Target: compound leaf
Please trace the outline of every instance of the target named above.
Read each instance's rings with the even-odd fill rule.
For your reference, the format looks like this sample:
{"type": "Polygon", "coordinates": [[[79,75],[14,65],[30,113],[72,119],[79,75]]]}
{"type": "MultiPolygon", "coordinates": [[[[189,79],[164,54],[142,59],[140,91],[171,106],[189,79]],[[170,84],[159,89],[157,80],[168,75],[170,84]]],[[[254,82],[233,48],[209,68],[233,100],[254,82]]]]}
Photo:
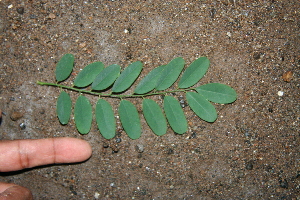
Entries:
{"type": "Polygon", "coordinates": [[[161,74],[165,65],[163,65],[154,69],[140,81],[136,88],[135,87],[134,93],[139,94],[144,94],[148,92],[149,92],[154,89],[157,84],[158,78],[160,78],[161,74]]]}
{"type": "Polygon", "coordinates": [[[113,83],[119,75],[120,73],[121,68],[119,65],[115,64],[114,64],[107,67],[97,75],[93,83],[92,84],[92,89],[95,90],[102,90],[106,89],[113,84],[113,83]]]}
{"type": "Polygon", "coordinates": [[[77,98],[74,110],[74,117],[76,126],[78,130],[81,134],[86,134],[90,131],[92,119],[92,107],[87,97],[81,95],[77,98]]]}
{"type": "Polygon", "coordinates": [[[164,99],[164,110],[169,123],[174,132],[181,134],[185,133],[187,130],[187,121],[185,117],[184,113],[180,105],[180,104],[174,97],[170,96],[165,96],[164,99]]]}
{"type": "Polygon", "coordinates": [[[141,126],[139,116],[137,110],[133,104],[129,101],[127,100],[123,100],[120,102],[119,109],[119,114],[120,120],[124,129],[128,136],[132,139],[138,139],[141,135],[141,126]]]}
{"type": "Polygon", "coordinates": [[[197,93],[193,92],[187,92],[186,94],[186,98],[191,109],[202,119],[208,122],[214,122],[217,118],[217,113],[215,107],[201,95],[197,93]]]}
{"type": "Polygon", "coordinates": [[[81,71],[80,72],[76,77],[74,81],[74,86],[79,87],[85,87],[91,84],[95,78],[104,68],[104,64],[101,62],[95,62],[88,65],[81,71]]]}
{"type": "Polygon", "coordinates": [[[143,102],[143,113],[146,120],[149,126],[156,135],[160,136],[165,134],[167,130],[167,123],[163,113],[161,109],[157,103],[154,100],[150,99],[144,99],[143,102]]]}
{"type": "Polygon", "coordinates": [[[210,83],[198,87],[197,86],[196,91],[203,96],[208,100],[215,103],[226,104],[231,103],[235,101],[237,97],[237,94],[235,90],[229,86],[224,84],[218,83],[210,83]]]}
{"type": "Polygon", "coordinates": [[[71,112],[72,103],[69,94],[63,91],[62,90],[57,100],[57,104],[56,109],[57,115],[59,119],[60,123],[64,125],[67,124],[70,118],[71,112]]]}
{"type": "Polygon", "coordinates": [[[183,58],[179,57],[177,57],[168,63],[164,68],[163,72],[162,72],[157,84],[156,87],[157,90],[164,90],[168,88],[176,81],[180,74],[184,66],[184,64],[185,62],[183,58]]]}
{"type": "Polygon", "coordinates": [[[205,74],[207,71],[209,67],[210,63],[209,59],[206,57],[201,57],[197,59],[184,71],[184,72],[178,84],[179,88],[187,88],[192,86],[198,82],[205,74]]]}
{"type": "Polygon", "coordinates": [[[115,120],[114,113],[110,104],[106,101],[102,99],[99,99],[97,102],[95,111],[96,119],[97,124],[100,131],[100,132],[104,138],[109,139],[113,138],[115,135],[116,124],[115,120]]]}
{"type": "Polygon", "coordinates": [[[124,70],[121,74],[117,79],[113,86],[112,91],[112,92],[119,93],[124,91],[130,87],[139,75],[141,71],[143,66],[142,62],[138,61],[135,62],[131,64],[127,67],[124,70]]]}
{"type": "Polygon", "coordinates": [[[72,71],[74,63],[74,56],[71,54],[65,54],[59,61],[56,66],[56,72],[55,70],[56,78],[57,82],[63,81],[63,80],[67,79],[70,75],[72,71]]]}

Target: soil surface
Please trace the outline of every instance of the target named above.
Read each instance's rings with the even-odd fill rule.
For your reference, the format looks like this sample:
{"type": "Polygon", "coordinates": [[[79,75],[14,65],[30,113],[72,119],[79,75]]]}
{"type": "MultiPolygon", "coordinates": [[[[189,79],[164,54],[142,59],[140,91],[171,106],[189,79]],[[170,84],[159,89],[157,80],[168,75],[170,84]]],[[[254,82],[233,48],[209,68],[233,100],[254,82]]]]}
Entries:
{"type": "MultiPolygon", "coordinates": [[[[36,199],[238,199],[300,199],[299,135],[300,131],[300,56],[299,52],[300,4],[299,0],[283,1],[270,0],[260,1],[234,0],[194,1],[190,0],[164,1],[153,0],[145,1],[132,0],[128,1],[109,0],[95,1],[75,1],[71,0],[57,1],[21,1],[1,0],[0,5],[0,39],[1,43],[0,80],[0,108],[3,112],[1,126],[0,140],[48,138],[65,136],[80,138],[89,142],[93,149],[93,155],[88,161],[77,164],[53,165],[9,173],[1,173],[0,181],[11,182],[21,185],[30,189],[36,199]],[[155,67],[167,63],[175,57],[183,57],[188,65],[199,56],[207,56],[211,62],[211,66],[205,76],[197,85],[213,82],[217,82],[229,85],[237,91],[239,97],[234,103],[225,105],[215,104],[219,118],[213,123],[202,121],[186,106],[184,110],[189,126],[189,131],[182,135],[175,134],[170,127],[164,136],[156,136],[149,128],[141,114],[143,133],[140,139],[131,140],[121,128],[115,139],[107,140],[102,137],[94,120],[89,134],[80,136],[72,119],[66,127],[60,124],[56,115],[56,100],[60,92],[59,88],[37,85],[35,81],[55,82],[55,65],[65,53],[72,53],[75,57],[74,73],[62,84],[71,85],[76,74],[89,63],[100,61],[107,65],[118,64],[124,67],[135,61],[143,61],[144,69],[139,80],[155,67]],[[292,79],[282,75],[288,72],[292,79]]],[[[118,99],[107,99],[114,108],[117,116],[118,99]]],[[[85,94],[94,106],[98,97],[85,94]]],[[[141,99],[128,99],[136,104],[140,112],[141,99]]],[[[73,104],[79,93],[68,91],[71,95],[73,104]]]]}

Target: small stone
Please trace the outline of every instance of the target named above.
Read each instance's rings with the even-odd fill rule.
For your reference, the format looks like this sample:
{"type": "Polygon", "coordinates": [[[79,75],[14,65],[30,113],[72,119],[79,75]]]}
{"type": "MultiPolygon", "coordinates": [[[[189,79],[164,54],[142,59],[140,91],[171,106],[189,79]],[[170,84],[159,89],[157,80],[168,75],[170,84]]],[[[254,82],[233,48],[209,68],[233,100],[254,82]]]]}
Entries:
{"type": "Polygon", "coordinates": [[[293,78],[293,72],[292,71],[289,71],[285,72],[282,76],[283,80],[286,82],[290,82],[293,78]]]}
{"type": "Polygon", "coordinates": [[[94,197],[95,199],[99,199],[100,195],[100,193],[96,192],[95,191],[94,197]]]}
{"type": "Polygon", "coordinates": [[[24,7],[18,7],[17,9],[17,13],[21,14],[22,16],[24,13],[24,7]]]}
{"type": "Polygon", "coordinates": [[[108,143],[104,143],[103,146],[103,148],[108,148],[109,146],[109,144],[108,143]]]}
{"type": "Polygon", "coordinates": [[[251,161],[247,162],[245,168],[248,170],[252,170],[253,168],[253,163],[254,162],[251,161]]]}
{"type": "Polygon", "coordinates": [[[48,15],[49,20],[50,19],[55,19],[56,18],[55,14],[51,13],[48,15]]]}
{"type": "Polygon", "coordinates": [[[15,112],[12,113],[10,117],[11,119],[11,120],[15,121],[23,117],[23,113],[15,111],[15,112]]]}
{"type": "Polygon", "coordinates": [[[25,123],[21,123],[19,126],[21,129],[22,130],[26,129],[26,127],[25,123]]]}
{"type": "Polygon", "coordinates": [[[284,92],[282,91],[278,91],[278,96],[283,96],[284,94],[284,92]]]}
{"type": "Polygon", "coordinates": [[[79,47],[82,48],[86,47],[86,43],[84,42],[82,43],[81,44],[80,42],[79,47]]]}
{"type": "Polygon", "coordinates": [[[142,153],[144,150],[144,145],[140,144],[137,144],[135,147],[135,148],[138,153],[142,153]]]}
{"type": "Polygon", "coordinates": [[[256,60],[260,59],[261,54],[259,52],[255,52],[253,56],[254,59],[256,60]]]}
{"type": "Polygon", "coordinates": [[[121,138],[117,138],[115,139],[116,143],[119,143],[123,140],[121,138]]]}
{"type": "Polygon", "coordinates": [[[287,189],[288,187],[288,183],[286,179],[282,180],[280,179],[279,181],[280,187],[287,189]]]}

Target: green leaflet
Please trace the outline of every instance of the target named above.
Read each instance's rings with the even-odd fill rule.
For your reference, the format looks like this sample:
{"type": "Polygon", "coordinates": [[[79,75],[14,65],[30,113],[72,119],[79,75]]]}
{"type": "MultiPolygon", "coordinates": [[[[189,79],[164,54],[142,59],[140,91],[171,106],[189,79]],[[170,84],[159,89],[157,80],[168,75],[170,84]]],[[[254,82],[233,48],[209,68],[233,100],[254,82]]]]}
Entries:
{"type": "Polygon", "coordinates": [[[165,134],[167,130],[167,123],[163,113],[160,107],[159,106],[154,100],[150,99],[144,99],[143,102],[143,113],[146,120],[149,126],[156,135],[160,136],[165,134]]]}
{"type": "Polygon", "coordinates": [[[201,57],[197,59],[184,71],[184,72],[178,84],[179,88],[187,88],[192,86],[195,84],[204,76],[207,71],[209,67],[210,63],[209,59],[205,57],[201,57]]]}
{"type": "Polygon", "coordinates": [[[79,87],[85,87],[91,84],[95,78],[104,68],[104,64],[101,62],[95,62],[88,65],[81,71],[80,72],[76,77],[74,81],[74,86],[79,87]]]}
{"type": "Polygon", "coordinates": [[[100,131],[100,132],[104,138],[109,139],[113,138],[115,135],[116,124],[115,120],[114,113],[110,104],[106,101],[102,99],[99,99],[97,102],[95,111],[96,119],[97,124],[100,131]]]}
{"type": "Polygon", "coordinates": [[[124,129],[128,136],[132,139],[138,139],[141,135],[141,126],[139,116],[137,110],[133,104],[129,101],[127,100],[123,100],[120,102],[119,109],[119,114],[120,120],[124,129]]]}
{"type": "Polygon", "coordinates": [[[92,84],[92,89],[95,90],[102,90],[106,89],[113,84],[113,83],[119,75],[120,73],[121,68],[119,65],[115,64],[114,64],[107,67],[97,75],[97,76],[92,84]]]}
{"type": "Polygon", "coordinates": [[[142,62],[138,61],[135,62],[131,64],[127,67],[124,70],[121,74],[117,79],[113,86],[112,91],[112,92],[119,93],[124,91],[130,87],[139,75],[141,71],[143,66],[142,62]]]}
{"type": "Polygon", "coordinates": [[[70,118],[71,112],[72,103],[69,94],[63,91],[62,90],[57,100],[57,104],[56,109],[57,115],[59,119],[60,123],[64,125],[67,124],[70,118]]]}
{"type": "Polygon", "coordinates": [[[193,92],[187,92],[186,94],[186,98],[191,109],[202,119],[208,122],[214,122],[217,118],[217,113],[215,107],[201,95],[197,93],[193,92]]]}
{"type": "Polygon", "coordinates": [[[77,98],[74,110],[74,117],[76,126],[78,130],[81,134],[86,134],[90,131],[92,119],[92,107],[87,97],[81,95],[77,98]]]}
{"type": "Polygon", "coordinates": [[[144,94],[149,92],[154,89],[157,84],[158,78],[160,78],[161,74],[162,70],[163,71],[165,64],[154,69],[146,76],[141,80],[137,86],[134,91],[134,93],[139,94],[144,94]]]}
{"type": "Polygon", "coordinates": [[[187,121],[185,117],[184,113],[180,105],[180,104],[174,97],[170,96],[165,96],[164,99],[164,110],[169,123],[174,132],[181,134],[185,133],[187,130],[187,121]]]}
{"type": "Polygon", "coordinates": [[[223,104],[226,104],[231,103],[235,101],[237,97],[237,94],[235,90],[229,86],[219,83],[210,83],[198,87],[197,86],[196,91],[203,96],[208,100],[212,102],[223,104]]]}
{"type": "Polygon", "coordinates": [[[183,58],[179,57],[177,57],[171,61],[165,66],[163,71],[158,81],[156,88],[158,90],[164,90],[168,88],[176,81],[180,74],[184,66],[185,61],[184,60],[183,58]]]}
{"type": "Polygon", "coordinates": [[[74,63],[74,56],[71,54],[65,54],[59,61],[56,66],[56,72],[55,70],[56,78],[57,82],[63,81],[63,80],[67,79],[70,75],[72,71],[74,63]]]}

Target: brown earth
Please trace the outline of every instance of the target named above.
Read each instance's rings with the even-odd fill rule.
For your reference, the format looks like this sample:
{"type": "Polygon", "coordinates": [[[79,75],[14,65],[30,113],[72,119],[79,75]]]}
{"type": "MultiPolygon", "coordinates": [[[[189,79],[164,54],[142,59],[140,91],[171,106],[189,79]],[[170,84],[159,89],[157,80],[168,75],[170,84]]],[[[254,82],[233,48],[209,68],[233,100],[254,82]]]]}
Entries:
{"type": "MultiPolygon", "coordinates": [[[[299,34],[300,23],[299,18],[300,2],[296,0],[288,1],[237,1],[228,0],[212,1],[193,1],[189,0],[171,1],[140,1],[136,0],[128,1],[109,0],[97,1],[75,1],[71,0],[57,1],[15,1],[1,0],[0,35],[1,47],[0,78],[0,108],[3,112],[0,139],[32,139],[65,136],[81,138],[89,142],[93,149],[93,156],[87,161],[79,164],[46,166],[19,172],[1,173],[0,181],[11,182],[22,185],[32,190],[35,199],[295,199],[300,199],[299,137],[300,129],[299,78],[300,73],[299,34]],[[161,137],[154,135],[142,118],[143,135],[140,139],[130,140],[123,130],[116,138],[109,141],[105,140],[98,131],[94,120],[90,134],[81,135],[77,132],[73,120],[66,126],[60,125],[55,112],[56,99],[59,93],[59,88],[36,85],[36,81],[55,82],[54,72],[56,63],[64,53],[73,53],[76,58],[74,73],[64,84],[70,85],[76,73],[86,65],[95,61],[102,61],[105,65],[118,64],[124,67],[137,59],[145,64],[141,77],[157,66],[168,63],[172,59],[179,56],[185,58],[187,65],[200,56],[207,56],[211,62],[211,67],[199,84],[217,82],[231,85],[238,93],[238,101],[228,105],[216,105],[219,117],[215,123],[207,123],[195,116],[188,106],[184,108],[189,125],[189,131],[182,135],[177,135],[169,128],[167,134],[161,137]],[[284,81],[282,75],[289,71],[293,72],[293,79],[289,82],[284,81]],[[15,112],[20,112],[19,118],[14,121],[9,117],[15,112]]],[[[108,99],[116,110],[119,99],[108,99]]],[[[95,105],[97,97],[86,95],[95,105]]],[[[74,100],[79,95],[75,92],[69,92],[74,100]]],[[[140,105],[140,99],[131,99],[135,104],[140,105]]]]}

